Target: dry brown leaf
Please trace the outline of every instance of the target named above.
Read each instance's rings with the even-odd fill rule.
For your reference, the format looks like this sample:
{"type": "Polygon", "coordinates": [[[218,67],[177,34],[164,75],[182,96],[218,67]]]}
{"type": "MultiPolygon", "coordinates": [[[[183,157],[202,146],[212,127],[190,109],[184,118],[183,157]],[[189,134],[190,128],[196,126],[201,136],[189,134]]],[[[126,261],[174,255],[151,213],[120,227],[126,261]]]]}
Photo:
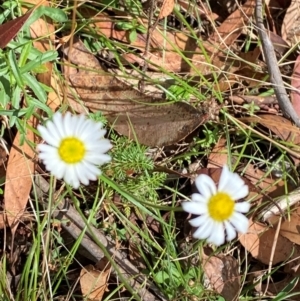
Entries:
{"type": "Polygon", "coordinates": [[[300,9],[299,4],[299,0],[292,0],[290,5],[287,10],[282,24],[282,38],[290,44],[290,46],[294,46],[296,44],[299,39],[300,34],[299,30],[300,20],[299,13],[300,9]]]}
{"type": "MultiPolygon", "coordinates": [[[[281,139],[284,141],[293,143],[295,145],[299,145],[299,147],[297,146],[291,147],[292,150],[298,151],[300,150],[300,129],[292,124],[290,121],[283,117],[277,115],[267,114],[262,114],[257,117],[249,117],[241,118],[240,120],[246,123],[250,123],[255,122],[262,125],[270,130],[281,139]]],[[[297,166],[299,163],[299,158],[293,157],[294,162],[297,166]]]]}
{"type": "MultiPolygon", "coordinates": [[[[7,153],[5,149],[3,148],[1,144],[0,145],[0,178],[5,178],[6,174],[7,166],[7,153]]],[[[6,226],[7,225],[5,221],[5,216],[3,212],[1,212],[0,215],[0,229],[4,229],[6,226]]]]}
{"type": "Polygon", "coordinates": [[[291,142],[295,144],[300,144],[300,129],[292,124],[290,121],[283,117],[277,115],[265,114],[261,114],[257,117],[248,117],[239,119],[245,122],[249,123],[251,122],[255,122],[260,124],[271,130],[277,136],[284,141],[291,142]]]}
{"type": "Polygon", "coordinates": [[[271,31],[268,32],[271,41],[274,47],[276,54],[281,55],[281,56],[285,54],[290,48],[289,44],[280,36],[276,34],[271,31]]]}
{"type": "MultiPolygon", "coordinates": [[[[63,85],[64,87],[63,80],[63,79],[53,72],[52,71],[50,82],[50,87],[53,89],[48,93],[47,106],[54,112],[61,106],[64,100],[64,90],[63,85]]],[[[80,113],[83,113],[81,110],[80,113]]]]}
{"type": "Polygon", "coordinates": [[[253,14],[255,6],[256,0],[247,0],[246,3],[241,6],[231,14],[228,17],[217,29],[209,38],[210,42],[219,46],[218,50],[226,48],[227,46],[231,46],[232,44],[238,37],[241,34],[244,27],[248,22],[253,14]]]}
{"type": "Polygon", "coordinates": [[[300,55],[298,55],[297,59],[296,59],[292,76],[291,81],[291,85],[293,89],[291,91],[291,101],[294,109],[298,115],[299,117],[300,115],[300,89],[300,55]]]}
{"type": "MultiPolygon", "coordinates": [[[[175,72],[181,70],[181,64],[182,64],[178,55],[178,54],[174,53],[170,53],[166,56],[165,56],[160,52],[155,51],[157,52],[148,53],[147,55],[147,59],[150,65],[150,69],[154,71],[158,71],[161,72],[162,68],[168,70],[175,72]]],[[[144,56],[132,53],[126,53],[121,55],[124,65],[133,64],[138,64],[142,67],[145,63],[145,58],[144,56]]]]}
{"type": "Polygon", "coordinates": [[[208,160],[207,168],[220,168],[227,164],[228,155],[227,148],[227,140],[221,137],[218,141],[209,155],[208,160]]]}
{"type": "Polygon", "coordinates": [[[189,15],[194,17],[194,19],[200,18],[202,20],[207,20],[211,22],[212,23],[218,19],[219,17],[216,13],[212,12],[208,4],[204,2],[200,2],[196,3],[186,0],[177,0],[177,5],[180,6],[180,9],[185,12],[189,15]]]}
{"type": "Polygon", "coordinates": [[[224,297],[225,301],[232,301],[237,300],[241,286],[240,281],[239,268],[239,264],[235,258],[229,255],[221,255],[217,256],[213,256],[204,258],[203,267],[205,274],[214,290],[224,297]]]}
{"type": "MultiPolygon", "coordinates": [[[[95,11],[82,6],[78,11],[85,17],[91,19],[94,21],[95,30],[109,38],[118,40],[130,45],[132,47],[140,50],[143,52],[145,48],[147,38],[147,34],[138,34],[135,41],[131,42],[128,35],[128,32],[121,30],[115,30],[115,20],[106,14],[97,12],[95,15],[95,11]]],[[[165,51],[174,51],[174,45],[176,45],[180,50],[184,50],[189,39],[185,34],[181,33],[171,33],[167,32],[162,35],[159,29],[155,29],[153,32],[150,45],[152,49],[162,49],[162,44],[165,51]]],[[[197,46],[194,40],[190,45],[190,47],[194,47],[195,50],[202,51],[197,46]]],[[[147,20],[143,19],[143,23],[147,28],[147,20]]]]}
{"type": "MultiPolygon", "coordinates": [[[[290,287],[289,295],[290,297],[283,300],[298,301],[300,301],[300,297],[299,293],[300,289],[300,282],[295,282],[295,276],[293,275],[289,275],[287,274],[283,280],[277,281],[271,281],[267,284],[263,283],[262,286],[262,292],[267,292],[266,295],[275,297],[279,296],[279,294],[285,291],[286,291],[286,287],[290,286],[293,281],[295,283],[293,287],[290,287]],[[296,293],[293,295],[291,294],[296,293]]],[[[275,280],[277,279],[274,276],[275,280]]],[[[280,275],[281,277],[284,275],[280,275]]]]}
{"type": "Polygon", "coordinates": [[[0,229],[4,229],[7,225],[6,221],[6,217],[5,214],[1,213],[0,216],[0,229]]]}
{"type": "Polygon", "coordinates": [[[175,1],[173,0],[163,0],[163,3],[161,8],[160,11],[158,18],[159,20],[170,15],[173,11],[175,3],[175,1]]]}
{"type": "MultiPolygon", "coordinates": [[[[256,222],[250,221],[250,226],[247,233],[242,235],[239,235],[239,239],[241,243],[245,248],[256,259],[265,264],[269,264],[273,245],[275,236],[276,228],[268,228],[264,225],[260,224],[256,222]]],[[[300,247],[296,246],[290,241],[286,238],[281,235],[279,235],[276,243],[276,247],[272,263],[275,265],[281,262],[285,261],[290,258],[296,258],[300,256],[300,247]]]]}
{"type": "Polygon", "coordinates": [[[280,234],[288,239],[292,242],[296,243],[296,244],[300,245],[300,208],[299,206],[296,210],[291,213],[289,218],[281,223],[280,232],[280,234]]]}
{"type": "MultiPolygon", "coordinates": [[[[264,295],[265,296],[277,296],[281,292],[293,281],[295,281],[295,274],[291,275],[289,272],[284,269],[284,273],[281,271],[275,271],[271,276],[271,281],[269,282],[264,281],[264,277],[266,274],[266,269],[261,263],[257,262],[253,262],[252,266],[248,272],[247,277],[247,281],[248,285],[252,284],[256,292],[260,294],[260,296],[264,295]]],[[[293,288],[291,287],[290,293],[299,291],[299,287],[300,283],[299,283],[293,288]]],[[[291,300],[295,300],[293,297],[291,300]]]]}
{"type": "MultiPolygon", "coordinates": [[[[34,151],[26,142],[20,147],[20,133],[18,132],[13,142],[12,148],[11,148],[7,165],[6,180],[5,184],[4,197],[6,216],[7,221],[9,226],[15,231],[26,207],[32,185],[32,179],[34,172],[34,164],[33,159],[35,155],[34,151]]],[[[35,138],[34,134],[31,130],[27,130],[26,140],[34,142],[35,138]]],[[[32,127],[35,127],[35,120],[33,116],[29,122],[32,127]]]]}
{"type": "MultiPolygon", "coordinates": [[[[292,124],[291,122],[283,117],[277,115],[271,114],[262,114],[257,117],[250,117],[242,118],[240,119],[246,122],[256,122],[264,126],[270,130],[281,139],[284,141],[290,142],[296,145],[300,145],[300,129],[292,124]]],[[[295,164],[298,165],[300,161],[298,157],[291,155],[295,164]]],[[[297,153],[300,149],[300,146],[294,146],[289,148],[297,153]]]]}
{"type": "Polygon", "coordinates": [[[241,65],[245,67],[247,67],[249,66],[248,62],[254,64],[256,64],[259,57],[261,55],[261,51],[260,47],[256,47],[254,50],[246,52],[241,52],[240,51],[239,56],[242,60],[241,65]],[[245,61],[247,62],[244,62],[245,61]]]}
{"type": "Polygon", "coordinates": [[[14,39],[14,38],[18,33],[26,22],[33,12],[33,10],[32,10],[27,13],[21,16],[9,21],[5,22],[4,23],[0,25],[0,47],[1,49],[5,48],[10,41],[14,39]]]}
{"type": "Polygon", "coordinates": [[[174,144],[184,138],[209,118],[208,114],[200,112],[193,107],[186,103],[180,102],[169,104],[163,104],[161,99],[156,99],[146,96],[130,87],[123,84],[111,75],[104,71],[97,59],[86,49],[82,42],[78,41],[73,44],[72,49],[66,47],[64,51],[71,63],[76,64],[75,68],[65,67],[64,70],[65,77],[69,79],[71,86],[75,88],[78,94],[84,102],[85,106],[94,111],[101,111],[106,117],[116,131],[133,139],[137,138],[140,143],[150,146],[161,146],[174,144]],[[88,71],[83,69],[89,69],[94,71],[88,71]]]}
{"type": "Polygon", "coordinates": [[[237,104],[241,105],[245,103],[250,104],[252,103],[260,107],[261,108],[267,109],[268,107],[268,105],[273,105],[278,103],[276,97],[274,96],[267,96],[249,95],[232,95],[228,97],[229,100],[237,104]]]}
{"type": "Polygon", "coordinates": [[[248,164],[244,174],[244,177],[248,179],[252,184],[256,186],[262,191],[270,196],[274,198],[280,196],[284,195],[286,192],[286,184],[283,180],[279,182],[277,178],[266,177],[265,172],[259,169],[254,167],[252,164],[248,164]]]}
{"type": "Polygon", "coordinates": [[[96,301],[101,301],[105,292],[107,288],[107,283],[110,272],[109,268],[103,271],[96,270],[93,265],[89,265],[81,269],[80,276],[80,284],[81,290],[83,295],[89,299],[87,300],[96,301]]]}

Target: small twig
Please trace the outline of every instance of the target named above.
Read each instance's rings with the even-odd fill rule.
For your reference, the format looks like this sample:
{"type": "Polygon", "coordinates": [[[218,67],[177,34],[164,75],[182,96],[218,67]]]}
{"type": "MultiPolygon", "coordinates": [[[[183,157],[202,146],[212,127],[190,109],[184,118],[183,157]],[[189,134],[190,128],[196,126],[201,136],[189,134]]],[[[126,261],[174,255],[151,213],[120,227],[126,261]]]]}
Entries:
{"type": "MultiPolygon", "coordinates": [[[[145,57],[147,57],[148,53],[150,49],[150,41],[153,30],[155,26],[156,23],[157,25],[157,19],[153,25],[152,22],[152,21],[154,13],[154,4],[155,0],[150,0],[149,14],[148,19],[148,27],[146,40],[145,47],[143,55],[145,57]]],[[[145,62],[146,64],[146,61],[145,62]]]]}
{"type": "MultiPolygon", "coordinates": [[[[146,40],[145,47],[143,55],[144,59],[144,64],[142,68],[142,74],[144,78],[146,72],[148,68],[149,63],[148,63],[147,59],[150,49],[151,40],[153,32],[157,26],[159,21],[159,19],[158,17],[152,25],[152,21],[154,14],[154,8],[155,0],[150,0],[150,4],[148,22],[148,27],[146,40]]],[[[140,86],[140,90],[143,94],[145,87],[144,79],[142,79],[139,86],[140,86]]]]}
{"type": "MultiPolygon", "coordinates": [[[[136,267],[128,260],[124,254],[115,248],[113,242],[93,226],[87,224],[73,206],[63,199],[57,205],[56,203],[57,209],[52,214],[55,218],[63,221],[68,219],[68,222],[62,222],[62,226],[75,240],[81,235],[83,230],[85,230],[85,234],[81,240],[81,244],[89,253],[91,258],[95,263],[102,259],[105,255],[104,253],[95,241],[95,237],[107,251],[117,265],[118,269],[116,270],[113,269],[113,274],[118,278],[120,271],[123,278],[125,278],[135,292],[136,291],[143,301],[167,301],[167,300],[155,285],[149,281],[146,277],[142,275],[136,267]],[[150,290],[155,293],[153,295],[150,290]]],[[[37,192],[38,197],[43,197],[43,194],[49,192],[49,185],[47,181],[39,175],[34,178],[38,189],[37,192]]]]}
{"type": "Polygon", "coordinates": [[[299,128],[300,126],[300,120],[291,103],[288,97],[282,78],[278,65],[273,45],[267,33],[263,23],[262,10],[262,0],[256,0],[256,8],[255,10],[257,27],[259,36],[262,44],[262,47],[268,70],[270,76],[270,80],[273,85],[274,90],[280,107],[283,113],[286,117],[291,119],[299,128]]]}
{"type": "Polygon", "coordinates": [[[276,206],[273,204],[264,209],[260,212],[259,216],[263,221],[267,221],[271,218],[275,216],[280,216],[281,213],[286,211],[287,208],[292,206],[296,204],[296,203],[300,201],[300,188],[298,188],[293,191],[287,195],[283,195],[280,199],[276,200],[276,206]]]}

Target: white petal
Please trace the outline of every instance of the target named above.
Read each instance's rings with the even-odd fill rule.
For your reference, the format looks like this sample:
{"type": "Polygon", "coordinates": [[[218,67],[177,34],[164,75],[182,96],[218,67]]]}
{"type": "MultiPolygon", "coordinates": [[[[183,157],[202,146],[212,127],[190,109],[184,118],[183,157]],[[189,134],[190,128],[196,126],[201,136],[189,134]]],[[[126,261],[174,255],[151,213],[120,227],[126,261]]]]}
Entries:
{"type": "Polygon", "coordinates": [[[243,185],[244,187],[244,182],[237,174],[229,173],[228,181],[227,182],[225,186],[221,189],[221,187],[218,188],[218,191],[224,191],[229,193],[230,194],[231,194],[237,190],[239,190],[243,185]]]}
{"type": "Polygon", "coordinates": [[[190,225],[193,227],[199,227],[201,226],[207,221],[208,217],[207,215],[202,215],[200,216],[189,220],[190,225]]]}
{"type": "Polygon", "coordinates": [[[96,129],[94,129],[94,131],[95,139],[103,139],[103,138],[105,135],[107,131],[101,127],[102,128],[96,129]]]}
{"type": "Polygon", "coordinates": [[[75,136],[79,136],[80,137],[81,132],[81,128],[83,127],[86,120],[86,116],[82,114],[78,116],[77,122],[76,126],[74,130],[74,134],[75,136]]]}
{"type": "Polygon", "coordinates": [[[56,170],[56,169],[58,165],[64,165],[66,164],[62,163],[60,159],[59,159],[54,156],[53,157],[44,159],[43,161],[44,165],[46,165],[47,170],[51,172],[56,170]]]}
{"type": "Polygon", "coordinates": [[[191,196],[192,201],[199,202],[203,202],[201,203],[207,204],[208,200],[209,199],[206,199],[201,195],[199,193],[195,193],[191,195],[191,196]]]}
{"type": "Polygon", "coordinates": [[[236,184],[237,190],[240,186],[241,187],[245,185],[245,181],[243,180],[241,176],[240,176],[236,173],[230,173],[232,174],[231,177],[232,181],[236,184]]]}
{"type": "Polygon", "coordinates": [[[82,134],[83,139],[90,140],[90,139],[97,140],[103,139],[103,138],[106,133],[106,131],[107,130],[99,128],[101,129],[96,128],[95,123],[91,123],[85,130],[82,134]]]}
{"type": "Polygon", "coordinates": [[[215,222],[214,227],[213,225],[214,230],[211,235],[207,238],[207,241],[214,244],[214,245],[218,246],[222,245],[225,241],[225,235],[224,231],[223,224],[218,222],[215,222]]]}
{"type": "Polygon", "coordinates": [[[70,112],[66,112],[66,113],[63,118],[63,130],[64,128],[65,137],[75,136],[74,135],[74,128],[76,124],[70,112]]]}
{"type": "Polygon", "coordinates": [[[77,177],[82,184],[87,185],[89,184],[89,178],[88,178],[85,170],[80,164],[76,164],[78,165],[75,165],[75,170],[77,177]]]}
{"type": "Polygon", "coordinates": [[[89,163],[85,161],[81,162],[87,174],[87,177],[91,180],[96,180],[97,177],[101,174],[101,170],[94,165],[89,163]]]}
{"type": "Polygon", "coordinates": [[[95,122],[92,120],[88,120],[87,127],[81,132],[88,136],[89,136],[91,133],[94,138],[95,136],[95,139],[101,138],[106,134],[106,130],[104,129],[103,128],[103,124],[100,122],[95,122]]]}
{"type": "Polygon", "coordinates": [[[242,214],[238,212],[234,212],[234,213],[230,219],[229,220],[234,227],[235,227],[237,231],[243,234],[247,233],[249,225],[249,222],[247,218],[242,214]]]}
{"type": "Polygon", "coordinates": [[[68,165],[67,169],[66,167],[66,172],[64,177],[64,181],[68,184],[74,187],[75,189],[79,187],[79,178],[78,180],[77,176],[75,172],[75,168],[74,165],[68,165]]]}
{"type": "Polygon", "coordinates": [[[80,187],[80,183],[78,179],[79,178],[76,178],[74,177],[69,184],[71,186],[75,189],[78,189],[80,187]]]}
{"type": "Polygon", "coordinates": [[[79,130],[79,134],[82,140],[86,141],[87,139],[87,135],[88,137],[91,132],[94,133],[94,127],[96,126],[93,126],[94,122],[86,118],[84,123],[79,130]]]}
{"type": "MultiPolygon", "coordinates": [[[[226,185],[222,189],[222,191],[228,193],[233,199],[237,200],[246,196],[247,196],[248,192],[248,187],[243,180],[238,174],[232,173],[231,172],[230,178],[226,185]],[[247,190],[244,189],[246,188],[247,190]]],[[[221,191],[221,187],[217,190],[221,191]]]]}
{"type": "Polygon", "coordinates": [[[197,239],[207,239],[213,233],[214,229],[214,224],[212,220],[208,218],[207,218],[206,222],[193,233],[193,237],[197,239]]]}
{"type": "Polygon", "coordinates": [[[211,220],[208,216],[207,219],[207,223],[201,227],[200,226],[201,230],[201,234],[198,235],[200,236],[200,235],[205,239],[209,237],[215,230],[214,228],[214,224],[213,220],[211,220]]]}
{"type": "Polygon", "coordinates": [[[84,138],[87,141],[94,141],[98,143],[103,139],[104,139],[104,135],[106,134],[106,130],[100,130],[97,132],[93,130],[94,131],[92,131],[88,133],[87,134],[89,135],[85,135],[84,138]]]}
{"type": "Polygon", "coordinates": [[[207,212],[207,206],[204,204],[200,202],[197,202],[191,201],[189,202],[182,202],[182,204],[181,204],[184,211],[197,215],[200,215],[206,212],[207,212]]]}
{"type": "MultiPolygon", "coordinates": [[[[51,131],[47,128],[40,125],[39,124],[37,128],[41,136],[48,144],[58,147],[60,140],[59,136],[56,131],[51,131]]],[[[48,123],[53,124],[52,122],[48,122],[48,123]]]]}
{"type": "Polygon", "coordinates": [[[94,155],[87,154],[84,160],[87,162],[89,162],[91,164],[98,165],[102,165],[111,161],[111,156],[106,154],[92,154],[94,155]]]}
{"type": "Polygon", "coordinates": [[[86,119],[84,126],[83,125],[80,131],[80,135],[83,140],[88,140],[94,137],[98,137],[95,133],[96,123],[89,119],[86,119]]]}
{"type": "Polygon", "coordinates": [[[241,187],[240,186],[239,190],[234,191],[232,194],[232,198],[235,200],[237,200],[245,198],[249,193],[249,187],[246,185],[245,185],[241,187]]]}
{"type": "Polygon", "coordinates": [[[53,123],[55,126],[55,131],[60,137],[61,138],[66,136],[65,131],[64,133],[63,121],[63,117],[61,113],[60,112],[56,112],[53,116],[53,123]]]}
{"type": "Polygon", "coordinates": [[[94,122],[93,120],[94,125],[95,123],[94,128],[96,132],[100,132],[102,130],[105,132],[101,135],[104,136],[106,132],[106,130],[102,128],[104,127],[104,126],[102,122],[94,122]]]}
{"type": "Polygon", "coordinates": [[[61,160],[58,154],[56,149],[55,148],[53,152],[53,150],[50,150],[46,151],[48,150],[39,153],[38,156],[43,162],[48,161],[52,161],[61,162],[61,160]]]}
{"type": "Polygon", "coordinates": [[[53,153],[57,153],[57,151],[56,147],[50,145],[44,144],[39,144],[38,143],[37,148],[41,153],[47,153],[51,154],[53,153]]]}
{"type": "Polygon", "coordinates": [[[240,213],[245,213],[249,212],[251,204],[250,206],[250,203],[246,202],[241,202],[239,203],[235,203],[235,211],[242,212],[240,213]]]}
{"type": "Polygon", "coordinates": [[[66,173],[67,167],[66,165],[60,164],[61,165],[56,165],[55,169],[54,167],[53,169],[53,165],[49,166],[47,166],[47,170],[49,170],[56,178],[62,180],[60,179],[64,179],[66,173]]]}
{"type": "Polygon", "coordinates": [[[53,176],[54,174],[57,179],[63,179],[65,176],[66,171],[67,167],[65,164],[57,164],[55,169],[53,171],[52,169],[53,176]]]}
{"type": "Polygon", "coordinates": [[[86,147],[88,151],[92,151],[96,153],[97,154],[101,153],[105,153],[112,148],[112,145],[108,139],[101,139],[103,140],[93,141],[87,141],[86,143],[86,147]]]}
{"type": "Polygon", "coordinates": [[[195,181],[195,184],[198,190],[203,196],[204,198],[208,199],[213,195],[216,193],[216,186],[214,182],[209,176],[202,174],[198,176],[195,181]]]}
{"type": "Polygon", "coordinates": [[[227,221],[224,221],[225,228],[227,236],[226,234],[226,240],[229,241],[233,240],[236,236],[236,231],[234,227],[227,221]]]}
{"type": "Polygon", "coordinates": [[[86,178],[93,181],[97,180],[97,176],[100,174],[100,170],[96,167],[93,165],[87,164],[84,162],[80,162],[77,167],[80,173],[86,178]],[[91,166],[93,167],[95,168],[91,168],[91,166]]]}
{"type": "Polygon", "coordinates": [[[218,191],[223,191],[230,179],[230,174],[231,174],[227,165],[224,165],[222,169],[222,170],[219,181],[218,187],[218,191]]]}

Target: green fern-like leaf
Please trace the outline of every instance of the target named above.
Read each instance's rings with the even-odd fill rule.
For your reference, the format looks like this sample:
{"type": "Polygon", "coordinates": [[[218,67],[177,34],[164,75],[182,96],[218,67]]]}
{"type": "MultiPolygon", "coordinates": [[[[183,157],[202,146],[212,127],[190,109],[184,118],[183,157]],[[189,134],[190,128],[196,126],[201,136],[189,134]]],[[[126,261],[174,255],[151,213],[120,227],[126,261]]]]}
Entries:
{"type": "Polygon", "coordinates": [[[131,213],[131,209],[129,205],[125,203],[124,204],[124,212],[127,218],[129,218],[131,213]]]}

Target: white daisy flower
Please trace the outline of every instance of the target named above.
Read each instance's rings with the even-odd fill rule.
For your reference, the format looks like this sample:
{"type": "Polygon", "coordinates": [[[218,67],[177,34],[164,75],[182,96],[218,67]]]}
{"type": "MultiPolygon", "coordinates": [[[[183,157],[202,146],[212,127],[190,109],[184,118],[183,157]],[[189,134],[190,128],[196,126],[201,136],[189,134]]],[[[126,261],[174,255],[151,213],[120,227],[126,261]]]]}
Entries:
{"type": "Polygon", "coordinates": [[[230,172],[227,166],[225,165],[222,170],[219,182],[218,189],[213,180],[208,176],[203,174],[198,176],[195,181],[195,185],[200,193],[194,193],[191,197],[192,201],[182,203],[183,210],[192,214],[199,216],[189,221],[192,226],[197,228],[193,234],[193,237],[199,239],[205,239],[209,242],[217,246],[222,245],[225,241],[225,231],[226,233],[226,240],[229,241],[233,240],[236,236],[236,232],[245,233],[247,232],[249,223],[247,218],[241,213],[247,213],[250,208],[250,204],[247,202],[234,202],[247,196],[249,192],[248,187],[238,174],[230,172]]]}
{"type": "Polygon", "coordinates": [[[105,154],[112,146],[109,140],[104,138],[106,131],[103,127],[102,123],[93,121],[82,115],[72,115],[69,111],[63,116],[60,112],[56,112],[53,116],[53,120],[47,122],[45,126],[38,125],[37,129],[47,144],[38,144],[39,157],[45,165],[46,169],[58,179],[64,179],[65,182],[77,189],[81,183],[85,185],[89,185],[89,180],[96,180],[102,171],[96,166],[108,163],[111,159],[110,155],[105,154]]]}

